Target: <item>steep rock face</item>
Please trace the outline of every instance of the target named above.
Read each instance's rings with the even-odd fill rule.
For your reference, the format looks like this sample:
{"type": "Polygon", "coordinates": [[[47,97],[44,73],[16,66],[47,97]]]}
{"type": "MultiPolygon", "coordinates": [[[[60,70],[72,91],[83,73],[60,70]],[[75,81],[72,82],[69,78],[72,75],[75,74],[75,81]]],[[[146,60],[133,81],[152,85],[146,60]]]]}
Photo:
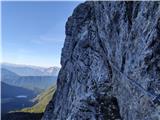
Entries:
{"type": "Polygon", "coordinates": [[[122,120],[160,120],[160,108],[159,104],[160,84],[160,2],[104,2],[86,2],[78,6],[74,11],[72,15],[68,20],[66,24],[66,37],[64,46],[62,50],[62,54],[61,61],[62,67],[59,74],[57,84],[57,90],[52,100],[48,105],[42,120],[122,120]]]}

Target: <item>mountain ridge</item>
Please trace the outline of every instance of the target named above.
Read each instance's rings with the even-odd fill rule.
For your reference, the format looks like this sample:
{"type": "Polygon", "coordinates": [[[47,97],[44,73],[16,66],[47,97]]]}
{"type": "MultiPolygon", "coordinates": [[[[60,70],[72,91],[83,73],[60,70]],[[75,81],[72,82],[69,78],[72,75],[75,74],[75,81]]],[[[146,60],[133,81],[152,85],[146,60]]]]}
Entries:
{"type": "Polygon", "coordinates": [[[8,63],[2,63],[1,66],[1,68],[4,68],[11,71],[12,72],[16,73],[17,75],[24,76],[57,76],[60,68],[56,66],[54,67],[44,67],[29,65],[14,64],[8,63]]]}
{"type": "Polygon", "coordinates": [[[56,84],[57,76],[20,76],[15,73],[8,70],[4,68],[1,68],[1,80],[5,83],[6,83],[10,85],[14,85],[14,86],[26,88],[32,90],[36,90],[37,92],[45,89],[55,84],[56,84]]]}

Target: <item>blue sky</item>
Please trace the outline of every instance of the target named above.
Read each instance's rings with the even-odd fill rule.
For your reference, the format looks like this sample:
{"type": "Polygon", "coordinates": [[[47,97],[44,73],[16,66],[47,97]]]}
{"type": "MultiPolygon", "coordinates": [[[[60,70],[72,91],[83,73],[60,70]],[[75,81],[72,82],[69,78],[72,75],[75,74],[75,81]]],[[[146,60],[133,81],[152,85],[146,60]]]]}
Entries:
{"type": "Polygon", "coordinates": [[[65,37],[65,24],[67,20],[68,17],[72,14],[73,10],[80,2],[70,1],[71,2],[64,1],[66,2],[55,2],[52,1],[48,2],[3,2],[2,5],[2,62],[14,63],[19,64],[24,64],[42,66],[48,67],[49,66],[60,66],[60,62],[61,50],[62,49],[65,37]]]}

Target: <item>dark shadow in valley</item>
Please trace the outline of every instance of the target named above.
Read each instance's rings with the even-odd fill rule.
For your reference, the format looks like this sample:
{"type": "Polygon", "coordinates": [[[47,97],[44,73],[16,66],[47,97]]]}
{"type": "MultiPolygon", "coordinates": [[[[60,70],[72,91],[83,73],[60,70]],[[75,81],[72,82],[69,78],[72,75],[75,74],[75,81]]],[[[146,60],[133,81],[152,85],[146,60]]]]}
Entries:
{"type": "Polygon", "coordinates": [[[12,113],[2,114],[2,116],[1,120],[40,120],[43,114],[44,113],[31,113],[19,112],[16,112],[12,113]]]}

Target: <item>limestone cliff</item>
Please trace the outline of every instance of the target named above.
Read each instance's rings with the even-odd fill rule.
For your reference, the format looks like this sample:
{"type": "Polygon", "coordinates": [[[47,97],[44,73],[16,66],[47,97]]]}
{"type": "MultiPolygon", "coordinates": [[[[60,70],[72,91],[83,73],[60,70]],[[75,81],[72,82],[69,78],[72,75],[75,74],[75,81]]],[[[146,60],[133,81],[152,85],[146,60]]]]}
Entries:
{"type": "Polygon", "coordinates": [[[56,92],[52,100],[47,107],[42,120],[160,120],[160,2],[94,2],[89,2],[81,3],[74,11],[71,17],[69,17],[66,26],[66,36],[64,46],[62,50],[61,61],[62,68],[59,73],[56,92]]]}

